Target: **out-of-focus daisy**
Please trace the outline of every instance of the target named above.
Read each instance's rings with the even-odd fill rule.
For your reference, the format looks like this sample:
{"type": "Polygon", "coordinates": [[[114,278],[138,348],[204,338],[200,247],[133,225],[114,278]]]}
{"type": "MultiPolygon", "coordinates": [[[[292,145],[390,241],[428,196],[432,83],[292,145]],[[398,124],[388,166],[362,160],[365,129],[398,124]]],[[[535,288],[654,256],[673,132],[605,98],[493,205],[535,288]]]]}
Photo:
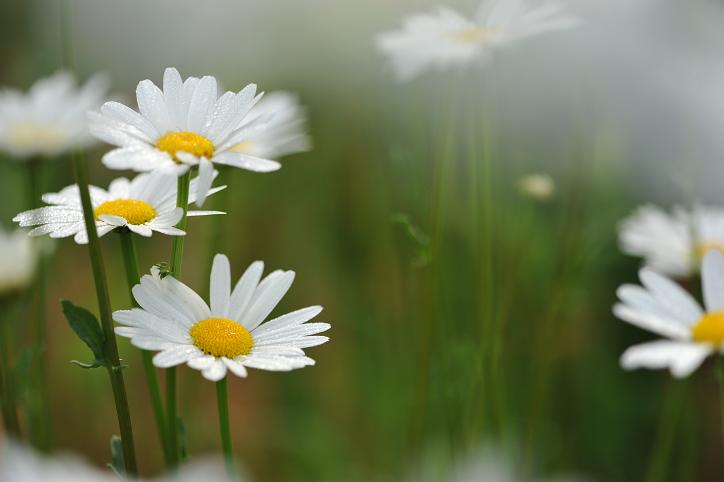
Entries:
{"type": "Polygon", "coordinates": [[[227,92],[218,97],[217,81],[213,76],[190,77],[183,81],[175,68],[167,68],[164,74],[162,90],[149,80],[142,80],[137,87],[136,94],[140,113],[118,102],[106,102],[98,112],[89,113],[91,132],[99,138],[118,147],[104,155],[103,162],[108,168],[141,171],[157,170],[181,175],[191,166],[199,166],[199,182],[196,189],[198,202],[202,204],[211,183],[212,162],[260,172],[274,171],[282,167],[277,162],[245,153],[233,151],[232,148],[253,136],[260,130],[266,127],[267,117],[247,115],[263,94],[256,95],[256,85],[250,84],[237,93],[227,92]]]}
{"type": "Polygon", "coordinates": [[[426,70],[435,69],[439,70],[487,60],[494,49],[544,32],[571,28],[580,22],[577,18],[565,12],[563,6],[557,2],[548,2],[532,8],[522,0],[484,0],[474,17],[469,19],[450,8],[442,7],[433,12],[413,15],[405,19],[401,29],[380,34],[377,38],[377,46],[390,60],[399,80],[410,80],[426,70]]]}
{"type": "Polygon", "coordinates": [[[229,370],[237,376],[246,377],[247,367],[275,371],[286,371],[314,364],[314,360],[306,356],[303,349],[325,343],[329,338],[316,335],[331,328],[328,323],[306,323],[322,311],[320,306],[307,307],[284,315],[269,321],[264,321],[291,286],[295,272],[276,270],[260,281],[264,264],[259,261],[253,262],[232,290],[229,262],[225,255],[217,255],[214,260],[210,280],[210,307],[192,290],[171,276],[162,277],[156,266],[133,289],[133,295],[140,308],[113,312],[113,320],[124,326],[115,328],[118,335],[131,338],[131,343],[142,349],[160,351],[153,359],[155,366],[165,368],[185,363],[192,368],[200,370],[205,378],[214,381],[222,379],[229,370]]]}
{"type": "MultiPolygon", "coordinates": [[[[175,227],[181,218],[184,210],[176,206],[177,181],[175,177],[162,173],[146,173],[137,175],[131,182],[125,178],[117,178],[110,183],[108,190],[90,185],[91,202],[94,210],[98,235],[102,236],[115,229],[126,228],[142,236],[151,236],[154,231],[169,235],[185,235],[184,231],[175,227]]],[[[32,236],[48,235],[53,238],[61,238],[73,236],[76,243],[83,244],[87,243],[87,236],[80,196],[77,185],[70,185],[59,192],[42,195],[42,200],[49,205],[21,213],[12,219],[22,227],[37,226],[28,233],[32,236]]],[[[224,213],[216,211],[189,211],[188,216],[198,216],[224,213]]],[[[193,190],[199,181],[197,177],[190,182],[193,190]]],[[[225,186],[210,189],[211,194],[222,190],[225,186]]],[[[195,202],[195,195],[192,191],[189,198],[189,203],[195,202]]],[[[218,175],[214,170],[212,178],[218,175]]]]}
{"type": "Polygon", "coordinates": [[[718,249],[724,252],[724,208],[711,206],[696,206],[690,211],[680,207],[674,207],[670,213],[655,206],[647,205],[639,208],[621,223],[619,230],[619,243],[623,253],[643,257],[645,265],[663,274],[676,277],[688,277],[696,272],[703,254],[710,249],[718,249]]]}
{"type": "Polygon", "coordinates": [[[33,277],[37,260],[38,254],[32,241],[21,231],[7,232],[0,228],[0,296],[6,295],[23,289],[29,285],[33,277]]]}
{"type": "Polygon", "coordinates": [[[520,179],[519,184],[519,188],[522,193],[527,196],[538,201],[543,201],[549,199],[555,192],[555,184],[552,177],[546,174],[531,174],[520,179]]]}
{"type": "Polygon", "coordinates": [[[27,93],[12,89],[6,89],[0,92],[0,148],[18,159],[25,159],[35,156],[52,157],[73,149],[85,147],[96,141],[88,131],[87,111],[98,108],[107,96],[109,86],[105,77],[97,75],[89,80],[82,87],[78,87],[72,74],[68,72],[59,72],[50,77],[38,80],[27,93]]]}
{"type": "Polygon", "coordinates": [[[628,348],[621,357],[621,364],[625,369],[646,368],[655,369],[668,368],[674,377],[686,377],[696,369],[709,354],[721,353],[724,346],[724,257],[719,250],[709,250],[704,256],[701,269],[702,286],[705,309],[700,306],[689,293],[676,283],[648,268],[643,268],[639,275],[643,286],[625,285],[618,289],[619,302],[614,307],[614,314],[620,319],[668,339],[644,343],[628,348]]]}
{"type": "Polygon", "coordinates": [[[257,119],[269,119],[266,128],[250,134],[244,141],[234,146],[231,151],[268,159],[276,159],[294,153],[308,151],[311,147],[311,139],[306,133],[306,115],[304,107],[300,105],[296,95],[282,91],[278,91],[267,94],[253,107],[248,115],[249,121],[257,119]]]}
{"type": "MultiPolygon", "coordinates": [[[[117,482],[119,478],[109,470],[101,470],[91,465],[81,458],[70,454],[48,456],[35,451],[31,448],[13,443],[7,443],[0,447],[0,481],[5,482],[117,482]]],[[[226,482],[231,480],[225,471],[222,459],[213,457],[204,457],[183,465],[175,474],[151,480],[155,482],[196,482],[204,478],[215,481],[226,482]]],[[[232,479],[238,482],[246,480],[246,476],[232,479]]]]}

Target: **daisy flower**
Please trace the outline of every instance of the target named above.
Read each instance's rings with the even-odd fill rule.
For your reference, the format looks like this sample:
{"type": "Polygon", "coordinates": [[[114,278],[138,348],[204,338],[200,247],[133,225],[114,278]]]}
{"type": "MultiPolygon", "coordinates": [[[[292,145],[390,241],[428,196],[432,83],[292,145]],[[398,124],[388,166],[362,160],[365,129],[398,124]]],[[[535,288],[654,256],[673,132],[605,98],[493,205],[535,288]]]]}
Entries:
{"type": "Polygon", "coordinates": [[[6,89],[0,92],[0,148],[18,159],[26,159],[36,156],[52,157],[74,149],[86,147],[96,141],[89,133],[86,115],[88,110],[97,109],[106,98],[108,91],[108,83],[105,77],[96,75],[82,87],[78,87],[72,74],[65,72],[58,72],[52,76],[36,81],[27,94],[13,89],[6,89]]]}
{"type": "MultiPolygon", "coordinates": [[[[116,229],[126,228],[137,234],[148,237],[155,231],[164,234],[178,236],[186,233],[175,227],[183,215],[183,209],[176,206],[177,186],[176,178],[162,173],[145,173],[137,175],[133,180],[119,177],[110,183],[108,190],[94,186],[90,186],[91,201],[95,216],[98,235],[102,236],[116,229]]],[[[72,236],[77,244],[87,244],[87,236],[80,196],[77,185],[71,185],[56,193],[49,193],[42,196],[42,200],[49,205],[21,213],[12,219],[22,227],[37,226],[29,232],[29,236],[39,236],[48,234],[51,238],[62,238],[72,236]]],[[[188,211],[189,216],[224,214],[217,211],[188,211]]],[[[190,182],[193,190],[199,182],[198,177],[190,182]]],[[[222,190],[225,186],[210,189],[211,194],[222,190]]],[[[193,192],[189,195],[189,203],[196,201],[193,192]]],[[[219,174],[214,170],[212,178],[219,174]]]]}
{"type": "Polygon", "coordinates": [[[113,312],[113,319],[122,326],[116,328],[116,334],[130,338],[133,345],[145,350],[159,351],[152,360],[157,367],[166,368],[185,363],[190,367],[201,371],[207,380],[218,381],[225,377],[228,370],[240,377],[246,377],[248,368],[278,371],[287,371],[315,364],[302,349],[325,343],[329,338],[316,335],[331,328],[328,323],[306,323],[322,311],[320,306],[307,307],[264,322],[266,318],[289,289],[294,278],[294,272],[276,270],[260,281],[264,264],[259,261],[252,263],[232,290],[229,262],[225,255],[217,255],[214,260],[210,278],[210,306],[194,291],[170,275],[162,277],[157,267],[151,268],[151,275],[145,275],[133,289],[133,295],[140,308],[113,312]]]}
{"type": "Polygon", "coordinates": [[[410,80],[426,70],[436,69],[441,70],[456,66],[462,66],[478,61],[487,61],[494,49],[544,32],[571,28],[580,22],[577,18],[564,12],[562,5],[557,2],[548,2],[536,7],[530,7],[522,0],[484,0],[473,18],[467,18],[450,8],[442,7],[433,12],[413,15],[405,19],[402,29],[377,35],[378,49],[389,58],[399,79],[403,81],[410,80]]]}
{"type": "Polygon", "coordinates": [[[32,241],[22,231],[7,232],[0,228],[0,296],[6,295],[23,289],[28,286],[33,278],[38,255],[37,251],[34,247],[32,241]]]}
{"type": "Polygon", "coordinates": [[[668,368],[674,377],[686,377],[699,367],[705,358],[712,354],[721,353],[724,348],[724,257],[719,250],[709,250],[704,256],[701,269],[702,288],[705,308],[703,309],[693,297],[678,284],[648,268],[643,268],[639,275],[642,285],[623,285],[617,292],[620,302],[614,306],[614,314],[622,320],[666,338],[633,346],[627,349],[621,357],[621,364],[624,369],[646,368],[655,369],[668,368]]]}
{"type": "Polygon", "coordinates": [[[249,122],[259,119],[269,118],[266,128],[251,134],[242,142],[233,147],[232,151],[269,159],[277,159],[283,156],[299,152],[308,151],[311,147],[311,139],[306,133],[306,115],[305,110],[294,94],[283,91],[277,91],[265,95],[251,110],[248,116],[249,122]]]}
{"type": "Polygon", "coordinates": [[[553,196],[555,192],[555,183],[551,176],[544,174],[531,174],[526,176],[525,176],[519,180],[519,188],[522,194],[537,201],[543,201],[547,200],[553,196]]]}
{"type": "Polygon", "coordinates": [[[227,92],[218,97],[217,81],[213,76],[190,77],[183,81],[175,68],[167,68],[164,74],[162,90],[149,80],[143,80],[137,85],[136,95],[140,113],[118,102],[107,102],[96,112],[89,112],[90,132],[100,139],[118,147],[103,155],[103,164],[112,169],[129,169],[137,171],[163,171],[181,175],[192,166],[199,166],[199,180],[197,187],[197,198],[202,204],[211,182],[212,163],[228,165],[259,172],[275,171],[281,167],[277,162],[241,152],[236,152],[231,149],[264,128],[268,118],[264,116],[249,117],[249,112],[263,95],[256,95],[256,85],[250,84],[237,93],[227,92]]]}
{"type": "Polygon", "coordinates": [[[718,249],[724,252],[724,208],[698,205],[691,210],[676,206],[669,213],[655,206],[647,205],[639,208],[629,217],[622,222],[619,228],[619,244],[622,251],[627,254],[642,257],[646,266],[666,275],[676,277],[687,277],[697,272],[701,257],[708,249],[718,249]]]}

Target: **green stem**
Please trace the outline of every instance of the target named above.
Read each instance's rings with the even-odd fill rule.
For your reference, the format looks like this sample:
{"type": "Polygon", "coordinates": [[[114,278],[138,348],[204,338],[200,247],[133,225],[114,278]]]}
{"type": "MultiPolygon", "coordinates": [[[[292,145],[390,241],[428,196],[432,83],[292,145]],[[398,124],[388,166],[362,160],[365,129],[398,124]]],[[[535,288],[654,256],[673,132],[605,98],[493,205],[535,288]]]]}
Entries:
{"type": "MultiPolygon", "coordinates": [[[[166,431],[164,410],[159,383],[156,371],[152,361],[152,353],[145,350],[141,350],[142,360],[156,425],[162,448],[165,462],[170,466],[170,457],[166,431]]],[[[134,306],[138,306],[133,296],[132,289],[139,282],[140,278],[137,253],[134,241],[133,234],[128,230],[124,230],[120,232],[120,237],[129,292],[130,298],[134,306]]]]}
{"type": "Polygon", "coordinates": [[[9,354],[10,345],[8,332],[10,328],[6,320],[0,320],[0,406],[2,409],[2,413],[4,425],[7,432],[13,438],[20,440],[21,434],[14,394],[12,377],[10,372],[11,364],[11,358],[9,354]]]}
{"type": "MultiPolygon", "coordinates": [[[[171,457],[170,460],[172,466],[177,465],[179,458],[176,393],[176,367],[167,368],[166,375],[166,385],[167,425],[168,443],[171,457]]],[[[190,171],[178,178],[177,187],[177,207],[183,208],[183,215],[176,227],[185,231],[187,222],[188,200],[189,196],[190,176],[190,171]]],[[[173,242],[172,248],[171,271],[171,275],[178,279],[180,278],[181,269],[185,236],[175,236],[173,242]]]]}
{"type": "Polygon", "coordinates": [[[95,284],[101,324],[105,338],[104,343],[104,355],[108,363],[107,370],[112,388],[121,436],[126,474],[133,479],[137,474],[137,469],[131,421],[124,380],[113,327],[111,308],[104,265],[101,251],[89,189],[87,167],[82,153],[77,153],[73,159],[75,175],[80,194],[88,240],[88,248],[95,284]]]}
{"type": "Polygon", "coordinates": [[[687,381],[671,380],[665,402],[661,412],[655,443],[648,466],[645,479],[646,482],[659,482],[667,480],[670,474],[671,453],[674,446],[676,431],[684,412],[688,391],[688,385],[687,381]]]}
{"type": "MultiPolygon", "coordinates": [[[[33,382],[35,388],[30,404],[31,435],[34,443],[40,450],[49,451],[51,447],[51,430],[48,386],[47,382],[46,347],[46,311],[47,285],[49,265],[49,257],[41,245],[35,277],[34,303],[35,317],[34,344],[33,355],[34,361],[33,382]]],[[[28,163],[29,177],[29,197],[28,208],[32,209],[38,206],[42,193],[42,170],[41,159],[33,158],[28,163]]],[[[41,242],[46,240],[37,240],[41,242]]]]}
{"type": "Polygon", "coordinates": [[[720,395],[720,419],[722,434],[722,440],[724,444],[724,358],[719,357],[717,364],[717,371],[719,387],[720,395]]]}
{"type": "Polygon", "coordinates": [[[229,419],[227,378],[225,377],[216,383],[217,401],[219,420],[219,427],[223,453],[228,475],[233,480],[235,476],[235,468],[233,458],[233,453],[229,419]]]}

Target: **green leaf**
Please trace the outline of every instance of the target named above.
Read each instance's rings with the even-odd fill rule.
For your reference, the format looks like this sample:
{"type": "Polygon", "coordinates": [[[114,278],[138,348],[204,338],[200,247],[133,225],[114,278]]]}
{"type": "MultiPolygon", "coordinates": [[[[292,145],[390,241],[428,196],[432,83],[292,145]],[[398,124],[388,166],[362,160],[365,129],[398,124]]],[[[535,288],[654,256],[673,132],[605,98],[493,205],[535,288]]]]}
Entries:
{"type": "Polygon", "coordinates": [[[125,465],[122,442],[121,438],[117,435],[113,435],[110,440],[110,445],[112,458],[109,466],[115,474],[121,478],[125,478],[125,465]]]}
{"type": "Polygon", "coordinates": [[[64,314],[71,328],[76,334],[91,350],[95,358],[90,364],[86,364],[75,361],[72,362],[84,368],[91,368],[108,365],[104,355],[104,349],[105,337],[97,319],[91,312],[66,300],[61,301],[64,314]]]}

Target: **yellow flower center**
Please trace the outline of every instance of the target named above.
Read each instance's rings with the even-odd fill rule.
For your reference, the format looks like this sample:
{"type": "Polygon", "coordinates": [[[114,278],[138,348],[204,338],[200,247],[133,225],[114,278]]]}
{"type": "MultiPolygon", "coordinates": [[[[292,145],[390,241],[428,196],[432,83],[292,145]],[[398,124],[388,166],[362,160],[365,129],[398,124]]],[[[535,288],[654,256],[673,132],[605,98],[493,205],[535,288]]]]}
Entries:
{"type": "Polygon", "coordinates": [[[496,34],[495,29],[476,27],[470,27],[450,34],[449,38],[454,41],[467,44],[474,44],[483,43],[493,38],[496,34]]]}
{"type": "Polygon", "coordinates": [[[696,247],[696,254],[699,259],[703,258],[706,253],[710,250],[714,249],[724,253],[724,243],[716,242],[700,242],[696,247]]]}
{"type": "Polygon", "coordinates": [[[160,150],[167,152],[178,162],[175,154],[180,151],[189,153],[197,157],[204,157],[211,158],[214,153],[214,144],[208,138],[192,132],[182,131],[170,132],[160,137],[156,142],[156,147],[160,150]]]}
{"type": "Polygon", "coordinates": [[[253,144],[251,141],[245,140],[233,146],[230,150],[234,152],[243,153],[250,153],[253,146],[253,144]]]}
{"type": "Polygon", "coordinates": [[[717,312],[707,313],[691,328],[692,338],[694,341],[701,342],[720,343],[724,342],[724,311],[719,311],[717,312]]]}
{"type": "Polygon", "coordinates": [[[94,211],[95,218],[98,220],[101,215],[112,215],[122,217],[130,224],[137,225],[141,225],[155,218],[157,213],[153,207],[144,201],[132,199],[119,199],[107,201],[98,206],[94,211]]]}
{"type": "Polygon", "coordinates": [[[254,344],[253,338],[250,332],[239,323],[229,319],[223,318],[210,318],[198,322],[191,328],[190,333],[195,346],[205,353],[217,357],[225,357],[233,359],[238,356],[249,354],[254,344]]]}
{"type": "Polygon", "coordinates": [[[32,122],[23,122],[11,127],[6,134],[8,143],[19,148],[39,148],[51,151],[62,148],[67,138],[67,134],[55,125],[32,122]]]}

